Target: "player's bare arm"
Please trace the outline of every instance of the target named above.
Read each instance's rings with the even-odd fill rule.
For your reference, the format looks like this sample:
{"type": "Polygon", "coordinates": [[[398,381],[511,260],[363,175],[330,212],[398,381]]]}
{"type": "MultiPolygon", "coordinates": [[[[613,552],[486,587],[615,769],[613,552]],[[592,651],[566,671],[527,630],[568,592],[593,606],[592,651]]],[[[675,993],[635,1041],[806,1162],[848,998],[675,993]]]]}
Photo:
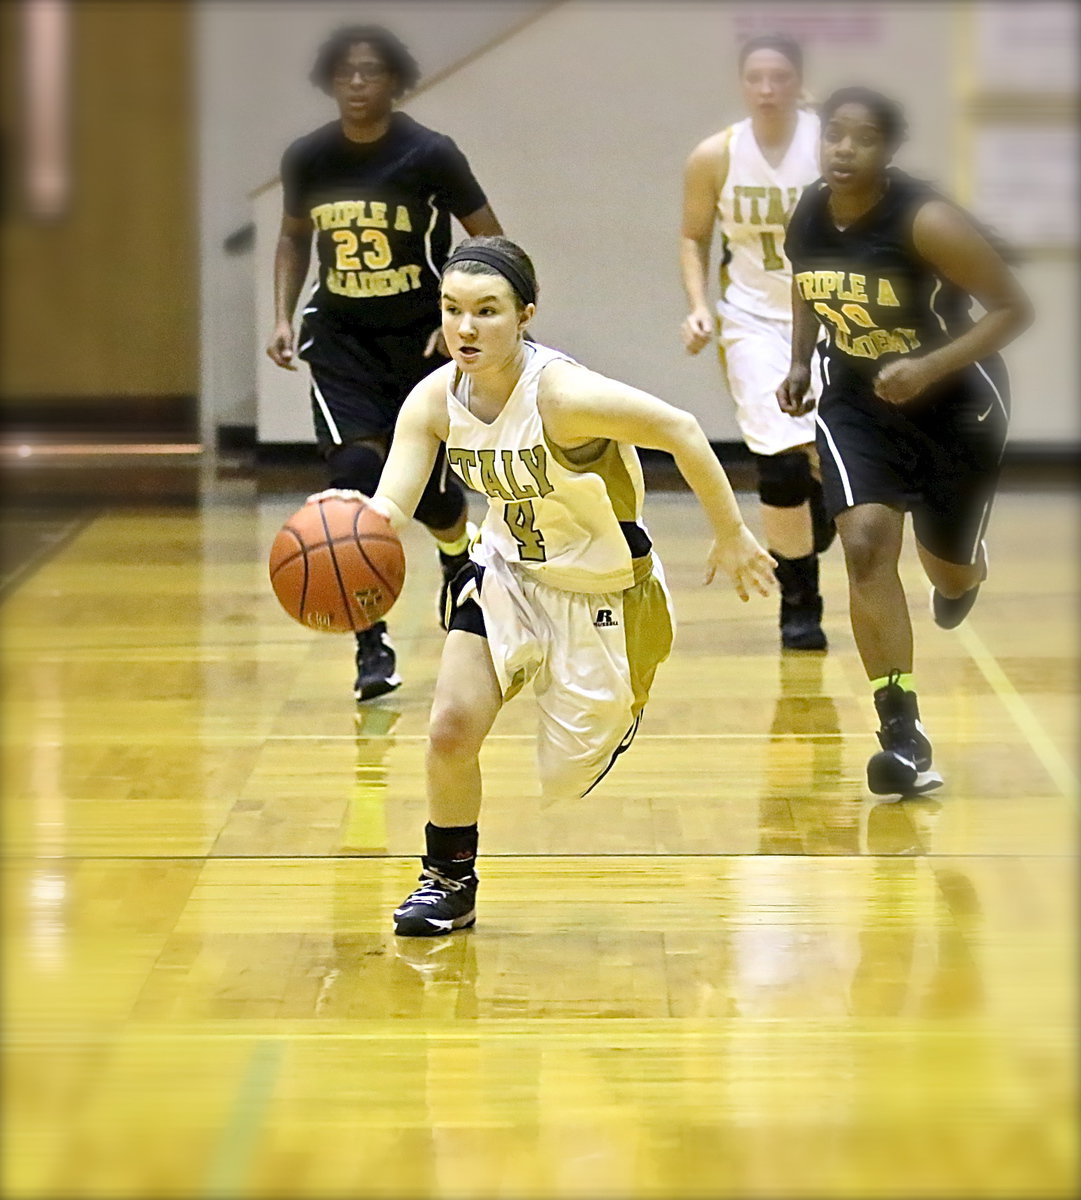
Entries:
{"type": "Polygon", "coordinates": [[[695,416],[642,391],[570,363],[552,363],[542,375],[537,404],[548,434],[559,446],[571,450],[603,438],[671,453],[679,470],[705,510],[715,536],[707,561],[706,583],[711,582],[718,567],[730,574],[741,599],[747,600],[752,590],[768,596],[773,588],[773,559],[764,551],[744,524],[730,484],[695,416]]]}
{"type": "Polygon", "coordinates": [[[724,179],[728,165],[728,137],[725,131],[706,139],[691,152],[685,167],[680,253],[681,274],[690,310],[682,325],[681,333],[687,353],[696,354],[710,341],[714,331],[714,316],[709,306],[708,291],[708,271],[719,190],[719,181],[724,179]]]}
{"type": "Polygon", "coordinates": [[[445,400],[448,374],[455,369],[449,362],[417,384],[403,403],[396,422],[394,436],[376,493],[371,500],[372,506],[385,515],[396,530],[410,522],[432,471],[441,444],[448,436],[448,420],[445,400]]]}
{"type": "Polygon", "coordinates": [[[1002,349],[1030,324],[1033,317],[1031,301],[999,253],[963,213],[944,201],[932,200],[921,206],[913,222],[913,241],[916,251],[945,279],[963,289],[980,303],[986,312],[967,332],[928,354],[908,356],[887,365],[875,378],[875,393],[882,399],[895,404],[905,403],[945,377],[1002,349]]]}
{"type": "Polygon", "coordinates": [[[794,417],[813,410],[815,403],[813,396],[808,395],[811,378],[811,360],[818,336],[819,322],[808,302],[803,299],[794,280],[792,290],[793,331],[791,349],[791,366],[788,374],[776,392],[779,405],[784,412],[794,417]]]}
{"type": "Polygon", "coordinates": [[[500,222],[494,213],[490,205],[485,204],[473,212],[459,219],[461,224],[469,236],[500,236],[504,232],[500,222]]]}
{"type": "Polygon", "coordinates": [[[274,275],[275,324],[271,340],[266,349],[268,356],[280,367],[295,371],[295,337],[293,327],[293,315],[309,267],[314,226],[309,217],[299,217],[283,214],[275,256],[274,275]]]}

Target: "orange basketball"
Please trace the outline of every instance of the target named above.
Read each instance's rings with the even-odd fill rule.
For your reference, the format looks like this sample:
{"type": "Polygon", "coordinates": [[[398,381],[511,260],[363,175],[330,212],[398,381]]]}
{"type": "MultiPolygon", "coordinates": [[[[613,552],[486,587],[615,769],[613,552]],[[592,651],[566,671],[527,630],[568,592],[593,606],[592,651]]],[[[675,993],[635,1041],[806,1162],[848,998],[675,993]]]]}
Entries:
{"type": "Polygon", "coordinates": [[[319,631],[344,633],[364,631],[386,614],[400,593],[405,578],[405,562],[402,544],[387,520],[364,501],[331,497],[304,505],[286,521],[274,540],[269,559],[270,580],[275,593],[284,610],[299,623],[319,631]]]}

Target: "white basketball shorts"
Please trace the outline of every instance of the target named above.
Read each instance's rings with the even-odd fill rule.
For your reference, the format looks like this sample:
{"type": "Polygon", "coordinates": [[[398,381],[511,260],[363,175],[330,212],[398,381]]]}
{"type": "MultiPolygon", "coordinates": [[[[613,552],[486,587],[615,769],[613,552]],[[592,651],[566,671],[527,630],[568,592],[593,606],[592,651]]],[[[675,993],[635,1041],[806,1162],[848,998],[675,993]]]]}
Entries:
{"type": "MultiPolygon", "coordinates": [[[[790,369],[792,324],[790,320],[759,317],[723,302],[717,306],[720,322],[718,345],[719,355],[736,408],[737,421],[746,446],[756,454],[772,455],[815,441],[816,432],[813,412],[797,417],[785,414],[778,405],[776,391],[790,369]]],[[[821,386],[817,365],[813,362],[811,392],[817,400],[821,386]]]]}
{"type": "MultiPolygon", "coordinates": [[[[655,556],[636,561],[636,584],[622,591],[596,594],[565,591],[542,583],[525,570],[477,547],[473,550],[482,561],[479,582],[468,582],[456,598],[457,607],[478,602],[483,619],[483,628],[504,700],[508,700],[531,681],[540,711],[536,756],[545,800],[584,796],[605,776],[634,738],[657,667],[669,656],[674,636],[674,620],[661,566],[655,556]]],[[[478,628],[452,619],[450,627],[478,628]]]]}

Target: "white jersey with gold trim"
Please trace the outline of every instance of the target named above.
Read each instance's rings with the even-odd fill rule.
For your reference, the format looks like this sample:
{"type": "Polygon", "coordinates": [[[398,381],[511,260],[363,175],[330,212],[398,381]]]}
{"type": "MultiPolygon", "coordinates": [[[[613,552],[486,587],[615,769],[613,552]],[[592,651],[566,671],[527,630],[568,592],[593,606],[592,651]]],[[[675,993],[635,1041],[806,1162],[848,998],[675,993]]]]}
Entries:
{"type": "Polygon", "coordinates": [[[635,561],[650,553],[650,541],[641,520],[644,486],[638,455],[632,446],[604,439],[569,456],[547,440],[537,404],[538,385],[543,367],[556,360],[575,361],[559,351],[526,342],[527,362],[501,414],[487,423],[470,412],[471,380],[456,369],[447,382],[448,429],[447,462],[468,487],[487,496],[489,507],[480,532],[484,546],[551,587],[586,593],[612,592],[631,587],[636,581],[635,561]]]}
{"type": "Polygon", "coordinates": [[[819,177],[818,156],[820,125],[817,114],[800,110],[794,135],[782,161],[775,168],[766,160],[754,136],[750,117],[731,126],[728,142],[728,169],[718,202],[718,216],[730,260],[722,270],[722,311],[729,305],[759,317],[790,320],[792,271],[783,249],[788,219],[805,187],[819,177]]]}

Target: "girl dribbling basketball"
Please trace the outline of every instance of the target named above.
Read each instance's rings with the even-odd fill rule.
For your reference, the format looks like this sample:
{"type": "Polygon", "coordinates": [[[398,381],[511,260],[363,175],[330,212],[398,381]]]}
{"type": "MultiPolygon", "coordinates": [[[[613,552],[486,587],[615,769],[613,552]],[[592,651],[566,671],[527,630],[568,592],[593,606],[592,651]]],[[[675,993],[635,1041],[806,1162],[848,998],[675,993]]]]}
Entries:
{"type": "Polygon", "coordinates": [[[719,568],[732,577],[740,597],[771,592],[774,564],[744,524],[730,486],[695,417],[639,390],[588,370],[560,352],[529,341],[525,330],[536,309],[537,286],[531,261],[519,247],[501,236],[466,239],[448,259],[441,281],[442,328],[452,361],[416,386],[403,405],[388,461],[372,503],[397,527],[406,523],[440,449],[467,487],[487,495],[488,511],[468,564],[453,581],[449,630],[436,684],[427,751],[428,821],[421,884],[394,913],[395,931],[406,936],[436,936],[474,923],[481,780],[478,753],[502,704],[531,681],[540,709],[537,761],[546,797],[583,796],[596,785],[634,738],[657,666],[668,656],[674,632],[668,595],[642,516],[643,480],[634,445],[669,451],[707,514],[715,538],[707,553],[707,583],[719,568]]]}

